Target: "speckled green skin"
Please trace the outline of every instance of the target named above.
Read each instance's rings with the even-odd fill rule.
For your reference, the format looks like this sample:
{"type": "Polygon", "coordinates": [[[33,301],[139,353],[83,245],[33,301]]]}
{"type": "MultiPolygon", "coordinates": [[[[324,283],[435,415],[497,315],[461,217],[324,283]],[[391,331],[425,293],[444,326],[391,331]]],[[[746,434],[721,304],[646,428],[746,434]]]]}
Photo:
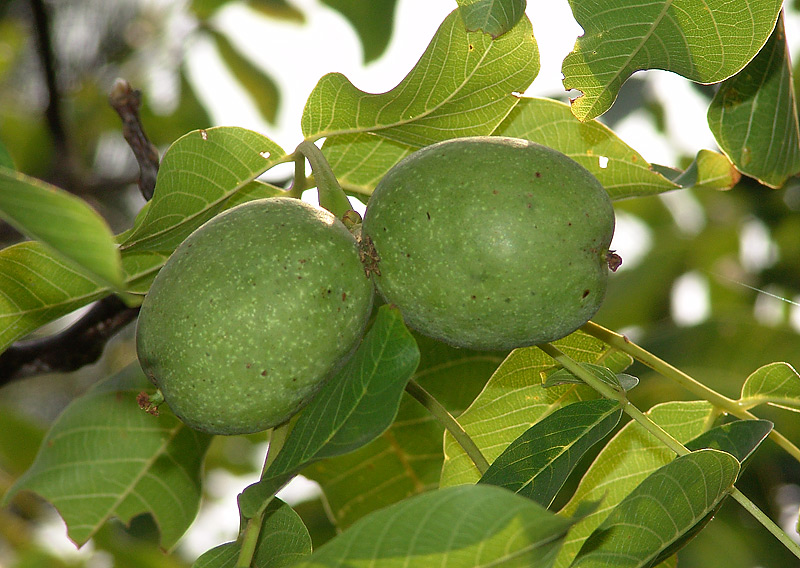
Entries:
{"type": "Polygon", "coordinates": [[[161,390],[170,409],[190,427],[214,434],[237,434],[257,432],[282,423],[303,407],[324,381],[337,370],[359,342],[371,310],[374,289],[361,264],[355,239],[332,214],[292,198],[271,198],[245,203],[222,213],[196,230],[179,246],[157,276],[141,308],[137,329],[137,349],[142,369],[161,390]]]}
{"type": "Polygon", "coordinates": [[[375,248],[366,252],[378,258],[375,284],[386,301],[398,305],[408,325],[422,333],[456,346],[486,350],[507,349],[554,340],[571,333],[595,314],[605,295],[608,270],[606,256],[614,229],[614,213],[608,193],[586,169],[559,152],[530,142],[501,137],[482,137],[446,141],[415,152],[393,168],[379,183],[369,201],[362,229],[375,248]]]}

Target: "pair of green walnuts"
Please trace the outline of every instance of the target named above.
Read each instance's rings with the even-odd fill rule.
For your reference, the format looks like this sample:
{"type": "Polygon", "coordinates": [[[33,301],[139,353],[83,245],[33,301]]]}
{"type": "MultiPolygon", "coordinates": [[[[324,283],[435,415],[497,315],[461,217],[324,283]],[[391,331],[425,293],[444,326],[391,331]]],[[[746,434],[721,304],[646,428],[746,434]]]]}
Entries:
{"type": "Polygon", "coordinates": [[[294,199],[278,197],[248,202],[227,210],[198,228],[175,251],[156,278],[142,306],[137,328],[137,350],[144,372],[158,386],[171,410],[192,428],[215,434],[240,434],[261,431],[283,423],[303,407],[327,379],[337,372],[360,343],[371,312],[375,287],[387,302],[398,306],[409,327],[454,346],[482,350],[504,350],[555,340],[572,332],[595,314],[604,298],[611,255],[608,248],[614,231],[614,212],[607,192],[586,169],[557,151],[524,140],[496,137],[477,137],[445,141],[416,151],[391,169],[379,183],[369,201],[358,241],[332,213],[294,199]]]}

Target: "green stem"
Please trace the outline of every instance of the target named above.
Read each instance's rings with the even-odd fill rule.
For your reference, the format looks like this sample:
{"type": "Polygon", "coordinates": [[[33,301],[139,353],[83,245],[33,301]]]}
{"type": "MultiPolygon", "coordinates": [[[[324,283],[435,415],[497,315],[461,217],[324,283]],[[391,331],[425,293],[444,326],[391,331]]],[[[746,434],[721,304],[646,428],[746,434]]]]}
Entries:
{"type": "MultiPolygon", "coordinates": [[[[260,534],[266,509],[272,498],[265,501],[254,516],[248,519],[241,537],[241,545],[235,568],[249,568],[252,564],[253,559],[260,534]]],[[[269,444],[262,471],[262,477],[283,447],[289,431],[289,423],[288,421],[278,426],[271,431],[269,444]]]]}
{"type": "MultiPolygon", "coordinates": [[[[545,343],[537,346],[575,375],[594,388],[604,396],[621,402],[626,413],[678,455],[690,454],[689,450],[628,401],[624,393],[619,393],[598,379],[594,375],[568,356],[552,345],[545,343]]],[[[734,486],[730,495],[796,556],[800,559],[800,547],[762,511],[734,486]]]]}
{"type": "Polygon", "coordinates": [[[328,210],[340,219],[345,218],[352,209],[350,202],[340,185],[330,165],[318,147],[310,141],[306,140],[298,145],[296,152],[303,155],[310,163],[318,189],[320,206],[328,210]]]}
{"type": "Polygon", "coordinates": [[[759,508],[734,486],[731,496],[734,499],[755,518],[777,539],[791,552],[798,558],[800,558],[800,546],[795,542],[759,508]]]}
{"type": "Polygon", "coordinates": [[[450,433],[464,450],[471,459],[482,476],[489,468],[489,463],[473,440],[453,416],[447,410],[443,405],[415,381],[412,378],[406,386],[406,391],[429,411],[450,433]]]}
{"type": "MultiPolygon", "coordinates": [[[[719,408],[741,419],[757,419],[757,416],[740,406],[737,401],[726,397],[702,384],[690,376],[634,343],[623,335],[616,333],[590,321],[581,328],[584,332],[629,355],[656,372],[678,384],[690,392],[719,408]]],[[[800,463],[800,449],[774,429],[769,435],[773,440],[800,463]]]]}
{"type": "Polygon", "coordinates": [[[286,194],[287,196],[299,199],[302,197],[302,193],[308,188],[306,175],[305,174],[305,155],[299,151],[294,154],[294,177],[292,183],[292,185],[286,194]]]}

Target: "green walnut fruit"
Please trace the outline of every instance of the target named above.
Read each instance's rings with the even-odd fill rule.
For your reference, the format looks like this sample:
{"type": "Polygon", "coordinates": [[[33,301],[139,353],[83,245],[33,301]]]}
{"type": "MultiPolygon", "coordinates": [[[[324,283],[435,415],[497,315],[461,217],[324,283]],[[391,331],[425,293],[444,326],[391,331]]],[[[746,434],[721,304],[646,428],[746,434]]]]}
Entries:
{"type": "Polygon", "coordinates": [[[399,307],[409,327],[455,346],[484,350],[505,349],[551,341],[571,333],[597,312],[606,290],[609,266],[619,258],[608,250],[614,230],[614,213],[608,193],[586,169],[560,152],[528,141],[499,137],[474,137],[446,141],[421,149],[394,166],[379,183],[369,200],[362,228],[362,246],[367,265],[383,298],[399,307]]]}
{"type": "Polygon", "coordinates": [[[193,232],[175,251],[156,277],[143,303],[137,326],[137,347],[140,364],[151,380],[158,386],[171,410],[190,427],[210,433],[227,435],[257,432],[276,426],[294,415],[342,364],[360,341],[372,306],[374,287],[364,272],[355,238],[331,213],[291,198],[270,198],[243,203],[215,217],[193,232]]]}

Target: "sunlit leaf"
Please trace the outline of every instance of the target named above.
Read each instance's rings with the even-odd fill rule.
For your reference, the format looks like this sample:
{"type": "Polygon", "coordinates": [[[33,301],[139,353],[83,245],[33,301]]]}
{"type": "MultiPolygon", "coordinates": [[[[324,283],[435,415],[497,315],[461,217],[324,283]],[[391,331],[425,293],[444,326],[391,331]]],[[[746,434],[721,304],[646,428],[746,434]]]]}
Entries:
{"type": "Polygon", "coordinates": [[[495,39],[510,30],[525,15],[526,0],[457,0],[461,10],[465,25],[468,31],[482,31],[489,34],[495,39]]]}
{"type": "Polygon", "coordinates": [[[66,522],[70,540],[81,546],[112,516],[126,522],[143,513],[151,513],[160,527],[162,547],[171,549],[196,516],[201,494],[200,479],[202,459],[211,437],[189,429],[172,415],[151,416],[138,408],[137,393],[152,386],[135,363],[128,369],[102,382],[67,407],[48,432],[32,467],[18,480],[5,497],[5,502],[22,490],[36,492],[54,505],[66,522]]]}
{"type": "MultiPolygon", "coordinates": [[[[278,499],[274,499],[266,508],[253,558],[252,566],[259,568],[282,568],[292,566],[305,556],[310,554],[312,549],[310,536],[302,520],[292,508],[278,499]]],[[[235,568],[241,548],[239,540],[217,546],[207,551],[195,561],[191,568],[235,568]]]]}
{"type": "Polygon", "coordinates": [[[598,179],[614,200],[637,196],[652,195],[675,189],[680,187],[652,169],[650,164],[637,152],[625,143],[606,126],[597,121],[581,122],[574,117],[568,105],[553,100],[540,98],[523,98],[493,134],[526,139],[555,149],[565,154],[585,167],[598,179]]]}
{"type": "Polygon", "coordinates": [[[763,366],[750,375],[744,383],[739,403],[746,408],[750,408],[763,404],[772,404],[800,412],[800,376],[792,366],[783,362],[777,362],[763,366]]]}
{"type": "MultiPolygon", "coordinates": [[[[581,480],[576,492],[560,512],[569,515],[577,511],[580,504],[586,501],[601,501],[599,508],[574,525],[566,539],[555,564],[556,568],[565,568],[569,566],[588,536],[605,520],[614,508],[641,482],[651,473],[674,459],[676,455],[636,422],[630,422],[612,438],[601,451],[581,480]]],[[[709,425],[709,420],[714,414],[714,407],[705,401],[669,402],[654,407],[647,414],[652,420],[680,442],[685,443],[703,433],[709,425]]]]}
{"type": "Polygon", "coordinates": [[[704,433],[685,444],[688,450],[696,450],[706,448],[720,450],[732,455],[742,464],[748,461],[755,451],[767,437],[773,428],[773,424],[766,420],[736,420],[736,421],[718,426],[704,433]]]}
{"type": "MultiPolygon", "coordinates": [[[[497,369],[484,389],[465,412],[459,418],[459,422],[475,442],[490,463],[496,459],[509,444],[535,423],[564,406],[578,401],[597,398],[596,392],[588,386],[575,384],[544,388],[541,383],[544,375],[555,368],[555,363],[537,347],[515,349],[497,369]]],[[[632,358],[581,332],[577,332],[553,344],[579,362],[599,363],[617,372],[621,371],[631,364],[632,358]]],[[[442,471],[441,486],[477,482],[480,477],[478,470],[463,450],[450,435],[445,435],[445,461],[442,471]]]]}
{"type": "Polygon", "coordinates": [[[145,250],[171,251],[191,232],[226,207],[226,201],[273,165],[286,160],[285,152],[269,139],[255,132],[236,127],[217,127],[190,132],[175,142],[165,153],[159,171],[154,196],[143,219],[122,245],[122,251],[135,250],[139,252],[145,250]]]}
{"type": "Polygon", "coordinates": [[[450,138],[491,133],[518,101],[512,93],[524,91],[539,72],[538,51],[532,33],[530,21],[524,18],[509,32],[496,40],[480,32],[467,33],[457,9],[445,19],[421,59],[397,87],[384,94],[369,94],[357,89],[341,73],[328,74],[321,79],[307,101],[302,118],[303,135],[308,139],[370,132],[401,143],[419,147],[450,138]]]}
{"type": "Polygon", "coordinates": [[[652,473],[617,505],[611,513],[585,542],[571,566],[575,568],[604,568],[610,565],[621,568],[643,568],[651,566],[672,555],[696,530],[715,511],[722,499],[730,493],[739,471],[739,463],[732,455],[716,450],[700,450],[680,457],[652,473]]]}
{"type": "Polygon", "coordinates": [[[280,93],[277,84],[263,69],[250,60],[235,47],[225,35],[211,28],[209,31],[226,66],[240,84],[247,92],[261,115],[270,125],[275,123],[280,103],[280,93]]]}
{"type": "MultiPolygon", "coordinates": [[[[344,529],[365,515],[415,494],[437,488],[443,461],[442,440],[444,428],[418,401],[404,393],[397,416],[388,430],[373,442],[350,454],[317,462],[302,471],[303,475],[316,481],[321,485],[331,518],[339,529],[344,529]]],[[[451,414],[458,416],[473,400],[496,368],[505,359],[505,353],[483,352],[455,348],[417,334],[416,340],[420,350],[421,359],[413,378],[446,407],[451,414]]]]}
{"type": "Polygon", "coordinates": [[[800,136],[794,89],[792,83],[792,71],[782,17],[768,42],[756,57],[739,73],[724,82],[715,96],[708,110],[709,125],[719,145],[740,171],[772,187],[781,187],[789,177],[800,172],[800,136]]]}
{"type": "Polygon", "coordinates": [[[101,216],[82,200],[58,188],[0,165],[0,217],[18,230],[32,239],[40,241],[91,276],[114,286],[122,285],[122,269],[120,257],[111,230],[101,216]]]}
{"type": "Polygon", "coordinates": [[[323,145],[322,150],[333,169],[343,189],[367,195],[371,194],[377,184],[393,165],[419,148],[415,145],[402,144],[398,142],[367,133],[358,133],[327,138],[323,145]]]}
{"type": "Polygon", "coordinates": [[[305,409],[294,425],[281,451],[265,473],[261,481],[247,488],[240,499],[240,509],[244,516],[251,517],[262,503],[292,475],[313,460],[345,454],[363,446],[381,434],[390,426],[396,415],[404,388],[417,366],[419,359],[419,352],[397,309],[387,305],[380,308],[378,316],[354,355],[336,375],[326,383],[305,409]]]}
{"type": "Polygon", "coordinates": [[[704,190],[728,190],[737,184],[741,178],[741,174],[725,155],[706,149],[701,149],[697,154],[695,159],[685,171],[678,170],[654,164],[653,168],[665,177],[682,188],[690,188],[704,190]]]}
{"type": "Polygon", "coordinates": [[[584,94],[573,101],[572,109],[576,117],[584,121],[599,116],[611,107],[622,85],[634,71],[645,69],[662,69],[674,72],[701,83],[713,83],[727,79],[746,66],[766,42],[775,25],[782,4],[782,0],[756,0],[745,2],[731,2],[727,0],[708,0],[704,2],[693,0],[621,0],[599,6],[596,2],[588,0],[570,0],[573,13],[585,34],[577,39],[574,50],[563,61],[564,88],[580,90],[584,94]]]}
{"type": "Polygon", "coordinates": [[[347,530],[318,549],[304,562],[299,563],[297,568],[357,566],[424,568],[443,566],[450,568],[473,568],[481,566],[499,566],[535,568],[549,567],[572,520],[553,514],[531,501],[504,489],[488,485],[468,485],[435,491],[416,496],[364,517],[347,530]]]}
{"type": "Polygon", "coordinates": [[[392,34],[396,0],[371,0],[367,2],[360,0],[322,0],[324,4],[340,12],[351,24],[359,36],[364,54],[364,63],[369,63],[382,55],[387,47],[392,34]]]}
{"type": "Polygon", "coordinates": [[[574,402],[555,411],[538,422],[510,444],[491,465],[478,482],[501,486],[529,498],[548,508],[567,478],[586,451],[612,431],[621,417],[622,409],[616,401],[604,399],[574,402]]]}

